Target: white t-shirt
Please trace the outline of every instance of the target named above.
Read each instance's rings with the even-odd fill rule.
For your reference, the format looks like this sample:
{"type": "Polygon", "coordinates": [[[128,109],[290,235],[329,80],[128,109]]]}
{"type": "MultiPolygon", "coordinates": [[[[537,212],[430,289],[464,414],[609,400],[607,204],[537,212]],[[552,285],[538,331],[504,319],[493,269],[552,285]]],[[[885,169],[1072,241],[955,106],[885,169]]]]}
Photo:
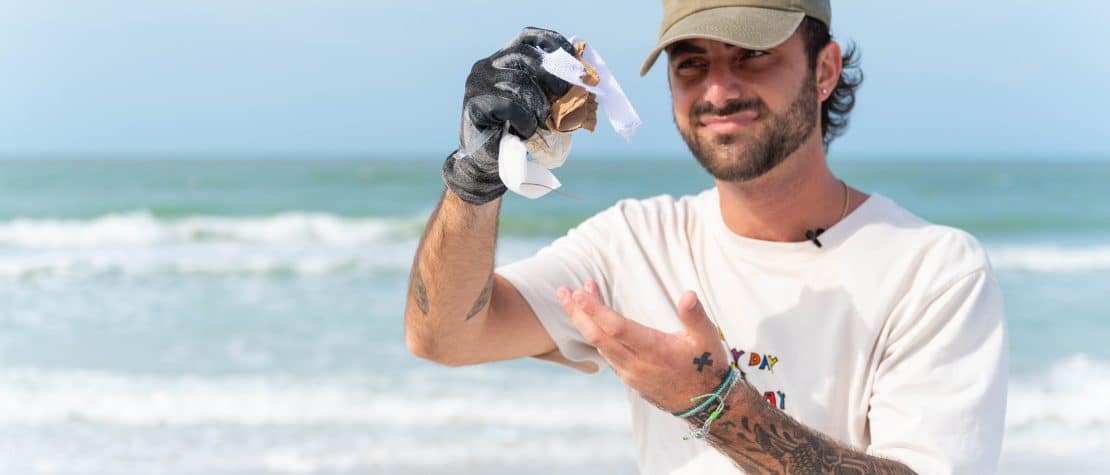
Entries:
{"type": "MultiPolygon", "coordinates": [[[[584,222],[531,257],[496,269],[514,284],[530,305],[567,360],[605,365],[595,348],[586,343],[557,303],[554,293],[560,284],[579,289],[587,279],[597,280],[604,302],[626,317],[668,333],[682,330],[674,305],[685,290],[695,290],[709,313],[720,325],[750,383],[770,402],[807,426],[856,449],[903,462],[919,473],[988,473],[996,471],[1005,413],[1007,369],[1006,338],[1001,295],[984,251],[974,238],[960,230],[925,222],[881,195],[871,195],[860,207],[821,235],[822,249],[807,241],[788,243],[761,241],[735,235],[724,225],[715,188],[695,196],[624,200],[584,222]]],[[[741,473],[729,459],[703,441],[680,439],[690,429],[686,422],[660,410],[628,390],[639,466],[645,474],[741,473]]]]}

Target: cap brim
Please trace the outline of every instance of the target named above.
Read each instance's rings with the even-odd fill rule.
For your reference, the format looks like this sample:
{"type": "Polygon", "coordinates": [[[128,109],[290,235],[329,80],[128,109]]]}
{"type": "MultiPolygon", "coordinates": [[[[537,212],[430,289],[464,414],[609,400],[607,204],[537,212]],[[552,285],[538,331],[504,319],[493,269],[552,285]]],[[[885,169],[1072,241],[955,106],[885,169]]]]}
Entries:
{"type": "Polygon", "coordinates": [[[770,49],[786,41],[794,32],[805,16],[805,12],[780,10],[758,7],[735,6],[737,7],[719,7],[696,12],[678,21],[664,33],[641,67],[640,76],[646,75],[665,48],[679,41],[699,38],[719,41],[747,49],[760,50],[770,49]]]}

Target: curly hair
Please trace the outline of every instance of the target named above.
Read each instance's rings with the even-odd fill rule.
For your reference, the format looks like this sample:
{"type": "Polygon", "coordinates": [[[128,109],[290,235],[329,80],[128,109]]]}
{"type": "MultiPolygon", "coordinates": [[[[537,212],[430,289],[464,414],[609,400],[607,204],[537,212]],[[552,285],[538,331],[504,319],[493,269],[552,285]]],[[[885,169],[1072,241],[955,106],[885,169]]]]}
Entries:
{"type": "MultiPolygon", "coordinates": [[[[832,93],[821,105],[821,120],[822,140],[826,148],[836,138],[843,134],[848,125],[848,117],[856,102],[856,94],[863,81],[863,76],[856,44],[847,44],[842,57],[843,70],[832,93]]],[[[807,16],[800,27],[811,72],[815,70],[818,54],[832,39],[829,29],[823,22],[807,16]]]]}

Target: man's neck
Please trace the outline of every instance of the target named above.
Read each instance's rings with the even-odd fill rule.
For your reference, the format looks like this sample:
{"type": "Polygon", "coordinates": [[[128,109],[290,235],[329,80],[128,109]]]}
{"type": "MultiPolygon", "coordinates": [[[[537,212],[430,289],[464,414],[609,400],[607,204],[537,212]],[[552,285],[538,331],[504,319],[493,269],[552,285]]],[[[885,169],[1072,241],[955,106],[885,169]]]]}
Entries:
{"type": "MultiPolygon", "coordinates": [[[[756,179],[740,183],[716,180],[723,221],[734,234],[760,240],[782,242],[793,242],[805,240],[806,230],[829,227],[838,222],[844,212],[845,188],[829,169],[821,141],[810,140],[771,171],[756,179]]],[[[849,212],[860,204],[867,195],[849,189],[849,212]]]]}

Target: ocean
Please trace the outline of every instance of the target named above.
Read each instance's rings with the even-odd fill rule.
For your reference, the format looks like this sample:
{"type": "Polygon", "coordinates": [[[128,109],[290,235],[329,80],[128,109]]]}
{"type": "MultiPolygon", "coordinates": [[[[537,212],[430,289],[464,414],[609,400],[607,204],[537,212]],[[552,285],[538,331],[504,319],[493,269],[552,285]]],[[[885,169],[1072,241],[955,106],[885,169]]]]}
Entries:
{"type": "MultiPolygon", "coordinates": [[[[438,161],[0,160],[0,473],[176,474],[349,473],[444,474],[468,473],[521,474],[635,473],[624,391],[611,373],[588,377],[552,364],[526,360],[450,369],[411,357],[403,342],[402,314],[408,271],[420,232],[442,189],[438,161]]],[[[1110,471],[1110,304],[1110,162],[1035,161],[833,160],[833,169],[854,187],[888,196],[924,218],[970,230],[987,248],[1005,296],[1011,341],[1011,376],[1002,469],[1006,473],[1094,473],[1110,471]]],[[[533,201],[510,195],[503,208],[497,260],[504,263],[529,255],[582,220],[622,198],[696,193],[712,183],[692,159],[590,161],[572,159],[557,173],[571,197],[552,195],[533,201]]]]}

